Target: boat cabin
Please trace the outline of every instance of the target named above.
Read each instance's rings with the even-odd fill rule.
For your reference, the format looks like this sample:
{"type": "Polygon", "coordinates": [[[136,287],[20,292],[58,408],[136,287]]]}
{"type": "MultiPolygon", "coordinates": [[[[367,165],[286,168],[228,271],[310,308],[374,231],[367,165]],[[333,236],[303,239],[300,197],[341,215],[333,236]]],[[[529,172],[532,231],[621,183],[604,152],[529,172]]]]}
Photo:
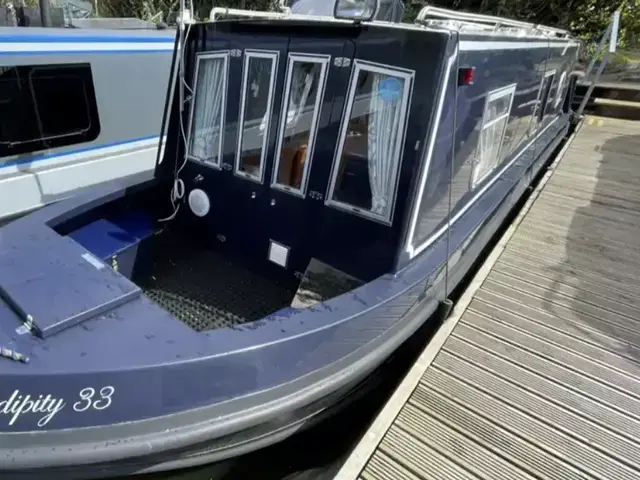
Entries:
{"type": "MultiPolygon", "coordinates": [[[[577,44],[566,32],[528,24],[425,7],[414,24],[372,20],[379,11],[376,0],[339,0],[331,17],[291,12],[246,12],[214,8],[211,21],[180,28],[160,137],[167,142],[158,155],[154,178],[128,187],[108,185],[45,207],[0,228],[0,354],[17,361],[0,361],[0,401],[7,405],[0,438],[8,438],[0,467],[12,469],[61,468],[71,460],[98,475],[160,470],[190,462],[216,462],[278,441],[317,420],[353,392],[428,320],[464,277],[528,187],[566,137],[571,123],[570,101],[577,44]],[[67,406],[59,411],[30,405],[41,400],[67,406]],[[119,470],[108,468],[111,462],[123,460],[119,470]]],[[[125,128],[138,117],[118,119],[114,128],[125,128]]]]}
{"type": "MultiPolygon", "coordinates": [[[[519,179],[532,173],[566,129],[569,107],[565,100],[577,45],[564,31],[481,19],[471,22],[427,7],[414,25],[375,21],[364,23],[339,17],[353,15],[337,3],[335,17],[213,9],[213,22],[188,25],[167,106],[167,144],[156,168],[156,183],[126,194],[127,207],[109,207],[99,223],[81,216],[56,227],[133,279],[146,294],[180,318],[206,316],[199,308],[227,312],[216,326],[257,320],[283,309],[313,306],[380,278],[400,278],[407,269],[425,276],[453,266],[519,179]],[[101,238],[113,240],[109,227],[133,246],[133,257],[116,261],[114,245],[96,247],[101,238]],[[237,298],[249,310],[235,318],[224,305],[237,298]],[[138,250],[138,242],[153,237],[153,247],[138,250]],[[254,294],[267,300],[246,300],[254,294]]],[[[211,329],[194,320],[195,329],[211,329]]]]}
{"type": "MultiPolygon", "coordinates": [[[[408,235],[418,236],[432,233],[447,216],[450,154],[464,144],[466,156],[476,153],[478,129],[484,131],[483,143],[490,143],[471,172],[467,166],[455,161],[467,176],[465,195],[479,188],[494,169],[504,135],[511,150],[528,137],[524,123],[532,115],[523,115],[537,103],[540,61],[554,74],[540,98],[563,97],[570,57],[560,48],[497,50],[487,41],[478,41],[478,48],[467,48],[474,40],[461,40],[449,30],[385,23],[366,25],[321,17],[313,21],[292,16],[286,19],[250,18],[227,20],[222,16],[214,23],[194,26],[187,41],[185,80],[189,90],[180,126],[175,122],[169,129],[185,132],[185,141],[167,151],[164,163],[171,175],[178,161],[187,201],[177,219],[210,234],[221,247],[258,263],[265,262],[300,278],[313,258],[366,282],[404,267],[408,259],[404,252],[408,235]],[[432,206],[444,200],[440,213],[411,223],[419,195],[432,206]],[[427,183],[419,182],[426,170],[430,170],[427,183]],[[519,83],[530,89],[516,95],[519,83]],[[489,131],[484,124],[494,121],[489,131]]],[[[544,114],[551,115],[563,106],[552,101],[544,114]]]]}
{"type": "Polygon", "coordinates": [[[435,95],[439,78],[432,62],[417,62],[413,55],[399,56],[406,44],[416,42],[434,53],[434,64],[439,62],[445,50],[446,37],[398,30],[374,29],[364,32],[361,27],[335,22],[277,21],[278,28],[266,20],[220,21],[198,27],[188,44],[186,76],[191,94],[183,118],[187,142],[176,151],[167,151],[164,163],[185,162],[179,177],[184,182],[187,205],[179,211],[177,220],[210,234],[222,247],[255,263],[267,262],[299,278],[304,273],[312,257],[366,282],[394,268],[415,161],[418,138],[424,132],[432,105],[424,100],[435,95]],[[415,93],[417,76],[421,81],[415,93]]]}

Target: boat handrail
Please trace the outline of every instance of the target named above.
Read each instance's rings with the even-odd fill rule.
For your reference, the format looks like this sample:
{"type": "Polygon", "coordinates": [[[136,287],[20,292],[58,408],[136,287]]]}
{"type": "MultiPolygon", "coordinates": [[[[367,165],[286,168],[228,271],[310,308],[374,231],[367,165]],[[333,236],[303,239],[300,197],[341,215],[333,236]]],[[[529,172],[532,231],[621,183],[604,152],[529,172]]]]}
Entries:
{"type": "Polygon", "coordinates": [[[281,19],[286,20],[302,20],[324,22],[329,21],[339,23],[353,23],[351,21],[338,19],[332,16],[325,16],[293,13],[289,10],[285,10],[280,12],[264,11],[247,10],[222,7],[215,7],[210,10],[209,21],[214,22],[220,17],[229,16],[233,16],[251,18],[281,19]]]}
{"type": "Polygon", "coordinates": [[[429,20],[453,21],[460,22],[460,25],[474,26],[482,31],[488,27],[494,30],[499,30],[508,34],[510,29],[517,29],[519,35],[538,32],[547,36],[556,36],[562,38],[566,38],[571,35],[568,31],[557,28],[521,21],[489,15],[458,11],[432,6],[426,6],[421,9],[416,19],[416,23],[421,24],[433,24],[429,20]]]}
{"type": "MultiPolygon", "coordinates": [[[[455,11],[437,7],[426,6],[422,9],[413,24],[407,23],[394,23],[375,21],[366,22],[373,25],[391,25],[402,28],[420,28],[429,27],[460,30],[474,30],[484,33],[491,33],[519,37],[534,35],[543,37],[570,38],[569,32],[551,27],[486,15],[455,11]]],[[[344,24],[352,24],[350,20],[336,18],[332,16],[328,16],[292,13],[290,8],[280,6],[280,11],[263,11],[216,7],[211,9],[208,22],[215,22],[224,17],[237,17],[249,19],[258,18],[277,20],[299,20],[319,22],[328,22],[344,24]]]]}
{"type": "Polygon", "coordinates": [[[415,23],[425,27],[429,27],[444,28],[456,30],[468,30],[479,31],[483,33],[499,33],[507,35],[522,36],[531,33],[531,31],[520,28],[512,27],[504,27],[497,29],[491,25],[475,23],[466,21],[431,19],[417,20],[415,23]]]}
{"type": "Polygon", "coordinates": [[[491,34],[502,36],[523,37],[533,36],[548,39],[550,35],[535,29],[527,29],[512,27],[505,27],[497,28],[484,24],[451,20],[442,20],[429,19],[421,21],[416,20],[415,24],[421,27],[454,30],[466,33],[491,34]]]}

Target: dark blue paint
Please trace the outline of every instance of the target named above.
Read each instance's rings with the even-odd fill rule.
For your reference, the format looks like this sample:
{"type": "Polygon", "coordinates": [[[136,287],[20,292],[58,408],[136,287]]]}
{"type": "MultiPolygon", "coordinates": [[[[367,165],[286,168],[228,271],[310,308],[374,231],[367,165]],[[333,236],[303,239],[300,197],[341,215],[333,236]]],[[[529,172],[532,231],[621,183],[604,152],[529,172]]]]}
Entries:
{"type": "Polygon", "coordinates": [[[0,282],[3,292],[2,299],[12,306],[22,321],[13,325],[15,329],[31,315],[33,319],[36,336],[46,338],[119,306],[140,296],[140,288],[100,262],[95,264],[83,257],[85,250],[70,238],[62,237],[47,229],[41,235],[33,234],[22,235],[7,231],[3,237],[0,249],[0,282]],[[27,263],[16,261],[21,258],[28,259],[27,263]]]}
{"type": "MultiPolygon", "coordinates": [[[[142,266],[138,254],[140,244],[151,237],[155,231],[152,220],[145,212],[133,211],[123,216],[108,220],[103,218],[97,220],[71,232],[68,236],[108,265],[115,265],[118,272],[128,278],[132,278],[135,266],[142,266]]],[[[147,249],[142,248],[140,257],[144,257],[147,249]]]]}
{"type": "Polygon", "coordinates": [[[117,226],[111,221],[102,218],[70,233],[69,237],[84,247],[96,256],[104,261],[124,250],[137,241],[137,239],[125,230],[117,226]]]}
{"type": "MultiPolygon", "coordinates": [[[[268,202],[264,206],[266,227],[264,240],[266,244],[270,238],[290,247],[290,263],[287,269],[289,275],[293,276],[297,272],[304,272],[312,256],[320,256],[317,247],[323,226],[321,219],[325,210],[322,200],[313,197],[310,192],[324,192],[328,179],[328,168],[331,164],[332,156],[327,155],[326,146],[334,145],[337,137],[340,118],[333,110],[335,103],[342,104],[348,85],[349,69],[334,67],[331,60],[327,66],[328,75],[317,131],[317,137],[312,149],[308,146],[312,154],[305,198],[300,198],[289,193],[266,186],[268,202]]],[[[349,38],[338,38],[332,41],[320,38],[292,39],[289,45],[289,53],[319,53],[330,54],[332,59],[338,57],[353,59],[357,45],[349,38]]],[[[273,162],[268,167],[270,173],[275,167],[275,158],[272,154],[273,162]]],[[[287,115],[283,109],[276,109],[282,111],[277,118],[278,122],[282,120],[281,115],[287,115]]],[[[274,145],[278,131],[274,129],[274,145]]],[[[265,249],[261,251],[263,259],[265,249]]]]}
{"type": "MultiPolygon", "coordinates": [[[[404,331],[413,307],[432,310],[444,287],[440,273],[452,253],[461,253],[451,267],[450,288],[456,285],[528,184],[527,176],[537,173],[550,147],[563,139],[570,115],[550,113],[533,141],[524,141],[504,163],[505,171],[494,181],[486,180],[486,190],[451,227],[450,246],[443,234],[411,263],[400,255],[400,270],[392,274],[393,264],[400,251],[427,137],[434,115],[434,99],[440,87],[448,91],[438,137],[427,188],[431,208],[464,172],[463,151],[472,151],[477,138],[472,135],[488,89],[518,81],[519,91],[534,83],[541,67],[538,55],[531,53],[531,63],[516,61],[514,54],[526,58],[523,51],[495,53],[483,64],[486,53],[478,52],[463,61],[477,67],[476,84],[455,90],[456,75],[450,75],[450,85],[440,85],[446,53],[452,51],[454,42],[443,35],[374,27],[333,27],[355,44],[355,58],[377,58],[394,65],[415,66],[417,73],[393,226],[385,226],[327,207],[319,208],[318,255],[352,271],[373,275],[376,269],[383,275],[346,294],[304,311],[286,308],[252,324],[202,333],[195,332],[142,296],[42,340],[30,335],[17,335],[14,328],[21,323],[15,314],[0,301],[0,343],[31,357],[30,365],[0,361],[0,376],[10,380],[0,383],[0,402],[18,390],[23,394],[48,394],[65,399],[66,407],[44,425],[38,426],[39,415],[24,415],[11,426],[0,408],[0,432],[62,429],[136,421],[230,401],[280,387],[311,374],[321,374],[341,362],[353,382],[367,368],[354,366],[368,348],[378,348],[401,331],[406,338],[413,330],[404,331]],[[98,411],[74,412],[73,405],[82,389],[90,386],[98,391],[107,385],[114,388],[111,407],[98,411]],[[428,39],[432,48],[399,48],[412,36],[428,39]],[[436,62],[424,62],[424,51],[436,62]],[[417,140],[422,142],[418,152],[413,148],[417,140]]],[[[69,260],[81,247],[66,252],[67,242],[50,228],[79,215],[123,201],[128,192],[113,187],[55,204],[3,227],[0,236],[0,262],[17,275],[21,268],[39,269],[44,283],[54,292],[60,279],[54,263],[69,260]],[[20,238],[48,252],[34,258],[32,248],[23,248],[20,238]]],[[[167,183],[176,161],[182,161],[182,142],[176,140],[178,104],[174,98],[165,159],[157,168],[159,183],[144,185],[149,195],[160,193],[168,198],[167,183]]],[[[193,26],[187,60],[192,64],[195,48],[210,44],[215,26],[223,38],[230,28],[236,34],[266,35],[268,24],[228,22],[209,26],[193,26]]],[[[318,141],[311,189],[318,191],[320,179],[328,179],[335,139],[326,134],[318,141]]],[[[346,88],[335,93],[330,110],[325,107],[323,128],[336,132],[346,88]]],[[[277,35],[320,35],[319,27],[279,22],[277,35]]],[[[79,289],[65,300],[69,309],[91,302],[92,288],[79,289]]],[[[188,217],[186,207],[181,209],[185,229],[199,224],[199,220],[188,217]]],[[[114,274],[113,279],[100,278],[100,286],[117,286],[122,278],[114,274]]],[[[460,209],[473,195],[468,192],[454,202],[454,209],[460,209]]],[[[527,118],[525,106],[513,115],[515,119],[527,118]]],[[[186,178],[200,171],[189,165],[186,178]]],[[[226,204],[214,206],[222,212],[232,209],[226,204]]],[[[28,308],[40,299],[23,300],[28,308]]],[[[213,221],[204,231],[215,233],[213,221]]],[[[255,234],[265,236],[265,226],[255,234]]],[[[240,218],[244,211],[232,210],[240,218]]]]}
{"type": "MultiPolygon", "coordinates": [[[[410,185],[420,159],[414,147],[417,142],[422,142],[431,114],[435,107],[433,100],[437,86],[437,72],[444,53],[447,37],[442,34],[408,31],[400,35],[391,35],[383,29],[372,29],[356,40],[356,58],[402,68],[415,70],[404,147],[402,152],[395,206],[391,226],[332,207],[325,207],[319,220],[320,226],[314,249],[317,258],[365,281],[369,281],[385,273],[393,270],[405,220],[405,213],[408,207],[410,185]],[[423,55],[425,51],[433,52],[428,61],[424,61],[423,55]]],[[[317,189],[328,195],[329,175],[343,113],[341,108],[336,120],[336,130],[335,139],[321,143],[325,159],[326,177],[317,177],[317,181],[323,183],[317,189]]],[[[365,170],[366,164],[360,163],[365,170]]]]}
{"type": "MultiPolygon", "coordinates": [[[[562,71],[571,72],[572,60],[577,47],[570,47],[562,57],[562,48],[544,49],[461,52],[449,78],[447,99],[458,98],[455,103],[446,100],[441,123],[438,129],[434,151],[421,204],[419,210],[420,227],[414,237],[415,244],[419,245],[431,237],[434,232],[446,226],[449,213],[447,209],[436,207],[449,202],[449,195],[451,191],[451,217],[455,216],[475,200],[479,191],[495,180],[502,169],[518,158],[529,165],[540,152],[526,147],[549,123],[558,114],[562,104],[557,108],[547,108],[545,117],[535,130],[528,132],[534,106],[545,71],[551,68],[558,68],[551,93],[553,98],[562,71]],[[487,92],[517,83],[516,91],[507,132],[513,132],[511,141],[503,147],[503,160],[487,178],[474,189],[471,185],[472,162],[478,142],[478,129],[482,120],[487,92]],[[476,68],[474,84],[457,87],[457,65],[471,66],[476,68]],[[553,56],[548,55],[550,51],[555,52],[553,56]]],[[[408,254],[401,254],[398,264],[400,269],[409,262],[408,254]]],[[[465,231],[465,237],[470,237],[481,222],[477,222],[465,231]]],[[[416,181],[420,178],[416,173],[416,181]]]]}
{"type": "Polygon", "coordinates": [[[96,150],[120,146],[146,140],[160,138],[156,135],[142,137],[130,139],[122,141],[99,144],[89,147],[66,150],[62,153],[37,153],[32,156],[30,156],[16,160],[9,160],[0,164],[0,169],[6,168],[18,165],[32,164],[38,162],[44,161],[96,150]]]}

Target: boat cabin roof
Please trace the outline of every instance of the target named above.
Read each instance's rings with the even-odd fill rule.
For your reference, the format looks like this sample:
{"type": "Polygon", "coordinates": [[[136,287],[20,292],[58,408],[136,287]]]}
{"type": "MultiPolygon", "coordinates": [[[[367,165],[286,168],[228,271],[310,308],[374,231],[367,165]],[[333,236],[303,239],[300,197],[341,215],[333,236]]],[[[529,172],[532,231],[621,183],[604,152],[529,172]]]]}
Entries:
{"type": "MultiPolygon", "coordinates": [[[[316,258],[359,279],[367,280],[402,267],[413,253],[402,253],[408,225],[414,221],[409,214],[419,196],[416,180],[422,171],[432,171],[430,189],[435,196],[446,183],[446,169],[430,163],[444,97],[453,88],[450,75],[458,46],[482,64],[498,39],[519,51],[534,49],[544,56],[549,46],[561,50],[573,42],[555,30],[484,19],[475,23],[467,19],[423,19],[422,23],[408,24],[375,21],[359,23],[319,16],[213,9],[213,22],[190,24],[184,44],[184,77],[173,80],[173,97],[165,121],[167,144],[155,175],[172,186],[177,171],[185,184],[185,209],[222,238],[244,252],[261,248],[275,239],[296,255],[303,271],[310,257],[316,258]],[[456,31],[465,30],[464,42],[456,43],[456,31]],[[196,213],[200,201],[209,206],[200,214],[196,213]],[[252,239],[247,241],[246,229],[253,230],[252,239]],[[201,198],[191,197],[195,189],[201,198]]],[[[473,95],[482,100],[493,87],[477,81],[473,95]]],[[[495,61],[508,65],[512,57],[495,61]]]]}
{"type": "Polygon", "coordinates": [[[134,42],[138,41],[151,42],[155,41],[166,42],[167,38],[175,37],[176,32],[172,30],[133,30],[99,29],[52,28],[36,27],[0,27],[0,43],[6,43],[35,42],[39,43],[58,42],[87,42],[94,43],[114,41],[120,42],[124,41],[129,42],[134,42]]]}

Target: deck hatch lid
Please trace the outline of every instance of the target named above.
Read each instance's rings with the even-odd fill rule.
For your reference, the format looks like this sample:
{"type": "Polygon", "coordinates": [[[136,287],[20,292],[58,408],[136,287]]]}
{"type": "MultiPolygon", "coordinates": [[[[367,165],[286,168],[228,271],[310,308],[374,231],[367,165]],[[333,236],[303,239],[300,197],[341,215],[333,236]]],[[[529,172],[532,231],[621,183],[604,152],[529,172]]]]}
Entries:
{"type": "Polygon", "coordinates": [[[53,232],[47,239],[24,238],[21,244],[5,244],[0,251],[0,299],[9,305],[26,325],[30,324],[30,331],[38,337],[47,338],[65,329],[76,325],[141,296],[140,288],[90,254],[82,247],[69,238],[58,236],[53,232]]]}

